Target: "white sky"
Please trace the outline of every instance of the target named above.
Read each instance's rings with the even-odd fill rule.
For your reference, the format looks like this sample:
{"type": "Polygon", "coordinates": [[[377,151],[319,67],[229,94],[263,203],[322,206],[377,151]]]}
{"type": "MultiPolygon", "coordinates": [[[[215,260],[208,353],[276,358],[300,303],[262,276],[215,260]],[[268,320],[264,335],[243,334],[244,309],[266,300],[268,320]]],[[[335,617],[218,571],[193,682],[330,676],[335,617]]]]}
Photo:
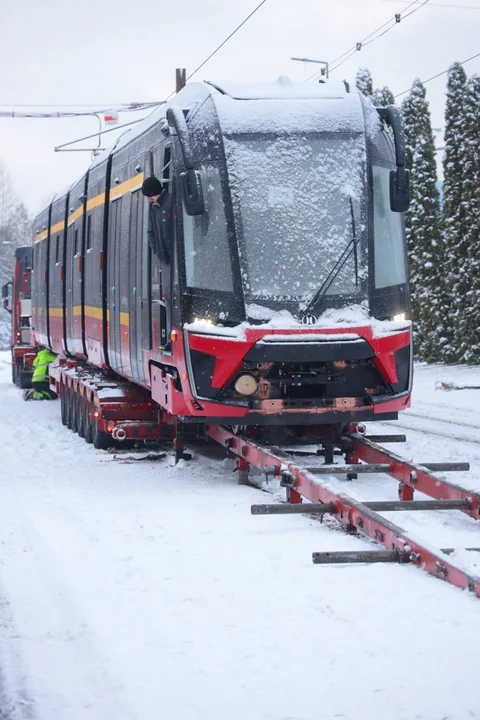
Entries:
{"type": "MultiPolygon", "coordinates": [[[[0,0],[1,19],[0,42],[0,110],[18,109],[21,104],[51,104],[54,110],[65,104],[97,103],[101,107],[134,101],[163,100],[174,88],[176,66],[192,71],[256,6],[259,0],[191,0],[136,3],[131,0],[41,0],[0,0]]],[[[304,64],[290,61],[291,56],[308,57],[331,61],[407,6],[400,0],[269,0],[196,76],[196,80],[232,79],[238,82],[267,81],[284,74],[302,82],[305,76],[304,64]]],[[[395,94],[408,88],[416,76],[423,80],[447,68],[455,60],[461,61],[479,52],[480,0],[430,0],[429,4],[401,22],[386,35],[357,53],[332,75],[353,82],[358,67],[369,67],[376,86],[389,85],[395,94]],[[456,8],[441,7],[433,3],[451,3],[456,8]],[[458,8],[478,5],[479,10],[458,8]]],[[[54,153],[55,146],[98,130],[97,118],[40,120],[0,119],[0,156],[9,168],[18,195],[32,212],[53,193],[73,181],[90,163],[90,153],[54,153]]],[[[446,76],[427,84],[427,96],[431,104],[434,127],[442,127],[446,76]]],[[[480,72],[480,57],[464,66],[469,75],[480,72]]],[[[135,119],[135,113],[121,115],[123,122],[135,119]]],[[[318,66],[308,65],[306,74],[312,74],[318,66]]]]}

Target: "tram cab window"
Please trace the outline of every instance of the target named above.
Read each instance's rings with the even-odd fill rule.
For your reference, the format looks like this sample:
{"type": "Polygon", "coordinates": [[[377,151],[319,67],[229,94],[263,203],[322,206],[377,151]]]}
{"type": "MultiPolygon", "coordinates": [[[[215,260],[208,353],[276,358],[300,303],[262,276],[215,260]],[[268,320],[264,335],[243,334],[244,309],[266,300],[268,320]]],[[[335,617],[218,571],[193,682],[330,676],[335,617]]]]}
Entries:
{"type": "Polygon", "coordinates": [[[233,292],[234,287],[224,200],[219,169],[212,166],[206,166],[201,169],[204,191],[205,212],[201,215],[190,217],[183,208],[183,222],[186,278],[187,286],[198,289],[229,292],[233,292]]]}
{"type": "Polygon", "coordinates": [[[390,197],[389,182],[390,169],[379,166],[372,166],[373,182],[374,245],[375,287],[379,289],[404,284],[407,280],[406,250],[403,229],[403,223],[401,213],[392,212],[390,205],[390,197]]]}

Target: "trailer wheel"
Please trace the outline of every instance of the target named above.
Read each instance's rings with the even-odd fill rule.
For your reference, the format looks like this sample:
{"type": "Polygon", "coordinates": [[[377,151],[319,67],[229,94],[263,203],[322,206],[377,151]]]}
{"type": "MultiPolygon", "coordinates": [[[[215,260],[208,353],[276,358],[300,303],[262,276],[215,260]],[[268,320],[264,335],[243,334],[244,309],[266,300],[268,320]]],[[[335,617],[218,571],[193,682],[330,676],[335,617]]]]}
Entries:
{"type": "Polygon", "coordinates": [[[69,396],[70,405],[71,429],[73,433],[77,433],[78,429],[77,401],[76,396],[75,388],[72,386],[70,390],[70,398],[69,396]]]}
{"type": "Polygon", "coordinates": [[[94,416],[92,427],[92,432],[93,444],[96,449],[108,449],[112,444],[112,438],[110,434],[100,430],[98,426],[99,425],[98,418],[94,416]]]}
{"type": "Polygon", "coordinates": [[[83,409],[84,396],[77,392],[76,397],[76,404],[77,426],[78,424],[77,431],[80,438],[85,438],[85,427],[84,423],[85,419],[83,409]]]}
{"type": "Polygon", "coordinates": [[[85,431],[84,437],[85,441],[89,444],[93,443],[93,438],[91,416],[91,405],[86,396],[85,395],[83,401],[84,433],[85,431]]]}
{"type": "Polygon", "coordinates": [[[25,372],[20,368],[18,370],[18,381],[17,383],[20,388],[24,389],[33,387],[32,380],[32,374],[25,372]]]}
{"type": "Polygon", "coordinates": [[[61,382],[60,389],[60,394],[61,416],[61,420],[63,425],[66,426],[67,424],[66,400],[65,395],[65,393],[66,387],[63,382],[62,384],[61,382]]]}

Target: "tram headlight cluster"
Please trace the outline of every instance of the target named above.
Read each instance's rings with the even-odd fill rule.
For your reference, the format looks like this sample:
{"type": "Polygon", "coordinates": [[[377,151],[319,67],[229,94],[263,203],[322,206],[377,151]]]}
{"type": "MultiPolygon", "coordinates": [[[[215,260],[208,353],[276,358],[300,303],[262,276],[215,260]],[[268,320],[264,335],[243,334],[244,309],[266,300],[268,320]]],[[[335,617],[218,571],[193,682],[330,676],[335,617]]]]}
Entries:
{"type": "Polygon", "coordinates": [[[406,321],[407,320],[407,316],[405,312],[401,312],[403,313],[399,313],[393,316],[393,321],[400,322],[406,321]]]}

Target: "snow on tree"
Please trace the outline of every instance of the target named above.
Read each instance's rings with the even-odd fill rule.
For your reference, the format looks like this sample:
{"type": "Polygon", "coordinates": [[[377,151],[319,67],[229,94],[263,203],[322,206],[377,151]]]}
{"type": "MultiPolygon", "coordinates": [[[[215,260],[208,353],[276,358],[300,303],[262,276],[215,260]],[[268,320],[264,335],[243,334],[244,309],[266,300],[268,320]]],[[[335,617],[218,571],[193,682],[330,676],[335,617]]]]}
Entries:
{"type": "Polygon", "coordinates": [[[372,101],[375,106],[380,107],[385,107],[394,104],[395,100],[392,91],[388,87],[384,86],[383,88],[374,90],[372,96],[372,101]]]}
{"type": "Polygon", "coordinates": [[[415,351],[420,358],[429,362],[443,361],[451,357],[452,331],[449,321],[448,295],[439,281],[445,259],[445,250],[442,239],[441,220],[434,142],[429,107],[424,86],[417,78],[402,105],[405,128],[407,165],[411,171],[411,204],[405,218],[411,280],[415,351]]]}
{"type": "Polygon", "coordinates": [[[454,63],[449,69],[447,85],[447,96],[445,114],[445,153],[444,157],[443,212],[445,232],[446,260],[444,271],[444,281],[452,299],[451,321],[456,329],[454,343],[454,359],[459,359],[459,334],[458,329],[461,325],[460,314],[462,312],[463,296],[468,290],[468,281],[464,272],[468,255],[468,245],[466,241],[465,209],[462,203],[463,186],[465,177],[463,164],[465,159],[466,124],[465,108],[467,101],[467,79],[463,67],[458,63],[454,63]]]}
{"type": "Polygon", "coordinates": [[[479,324],[480,314],[480,78],[475,76],[467,82],[463,113],[464,121],[462,139],[458,156],[461,174],[459,213],[452,215],[453,220],[457,220],[462,236],[456,234],[457,228],[452,222],[451,234],[456,243],[455,260],[456,264],[455,291],[455,334],[458,358],[462,362],[480,363],[480,328],[479,324]]]}
{"type": "Polygon", "coordinates": [[[360,68],[356,74],[355,83],[358,90],[365,96],[370,98],[375,106],[380,107],[385,107],[395,102],[393,94],[389,88],[385,86],[383,88],[373,89],[373,82],[371,73],[368,68],[360,68]]]}
{"type": "Polygon", "coordinates": [[[357,88],[363,95],[367,97],[371,97],[373,93],[373,88],[372,77],[370,71],[366,68],[360,68],[357,73],[355,80],[355,84],[357,88]]]}

